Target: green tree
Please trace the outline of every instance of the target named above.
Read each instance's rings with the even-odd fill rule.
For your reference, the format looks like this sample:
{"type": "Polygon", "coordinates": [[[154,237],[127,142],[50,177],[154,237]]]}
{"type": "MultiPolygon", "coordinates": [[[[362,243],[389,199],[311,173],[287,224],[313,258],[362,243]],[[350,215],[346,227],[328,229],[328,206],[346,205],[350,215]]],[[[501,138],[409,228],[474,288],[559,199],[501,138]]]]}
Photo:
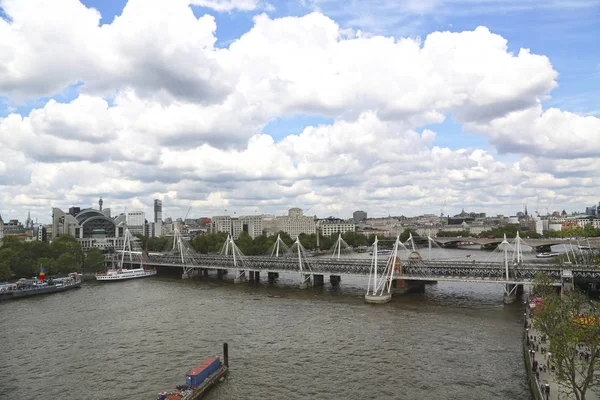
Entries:
{"type": "Polygon", "coordinates": [[[291,247],[294,243],[296,239],[295,237],[293,238],[291,238],[289,234],[285,232],[281,231],[274,235],[274,239],[275,241],[278,235],[279,235],[282,241],[289,247],[291,247]]]}
{"type": "Polygon", "coordinates": [[[468,231],[442,231],[444,230],[437,232],[437,237],[456,237],[460,236],[465,237],[470,237],[473,235],[468,231]]]}
{"type": "Polygon", "coordinates": [[[144,249],[148,249],[147,244],[149,237],[145,235],[139,234],[135,234],[135,237],[139,239],[141,243],[142,248],[144,249]]]}
{"type": "MultiPolygon", "coordinates": [[[[74,269],[79,270],[83,264],[84,258],[84,254],[80,244],[73,236],[67,235],[62,235],[57,238],[53,240],[50,246],[52,253],[55,258],[59,259],[63,254],[67,253],[73,256],[73,258],[77,264],[77,268],[74,269]]],[[[59,269],[63,268],[59,266],[59,269]]]]}
{"type": "Polygon", "coordinates": [[[7,260],[1,260],[0,263],[0,281],[6,281],[12,278],[14,274],[13,273],[7,260]]]}
{"type": "Polygon", "coordinates": [[[105,259],[104,255],[100,249],[96,248],[89,249],[85,256],[84,265],[84,271],[89,272],[96,272],[101,271],[105,269],[105,259]]]}
{"type": "Polygon", "coordinates": [[[37,259],[36,266],[39,267],[44,267],[47,276],[51,276],[59,274],[60,271],[57,269],[58,264],[56,260],[52,258],[46,257],[41,257],[37,259]]]}
{"type": "Polygon", "coordinates": [[[25,242],[16,236],[12,235],[8,235],[3,237],[3,248],[9,248],[15,250],[19,250],[23,248],[25,244],[25,242]]]}
{"type": "Polygon", "coordinates": [[[235,242],[237,246],[243,254],[248,255],[255,255],[254,253],[253,240],[249,233],[245,232],[241,232],[238,238],[235,242]]]}
{"type": "Polygon", "coordinates": [[[225,242],[228,236],[228,234],[224,232],[219,232],[212,234],[204,234],[198,235],[190,241],[190,245],[198,252],[204,254],[211,253],[215,253],[219,251],[225,242]]]}
{"type": "Polygon", "coordinates": [[[30,277],[36,274],[36,268],[33,262],[29,261],[30,256],[23,249],[22,243],[16,246],[11,244],[9,247],[4,247],[0,249],[0,259],[8,266],[15,276],[19,278],[24,277],[30,277]]]}
{"type": "Polygon", "coordinates": [[[71,252],[66,252],[61,254],[58,258],[56,262],[57,264],[57,268],[60,273],[68,273],[73,272],[79,270],[81,265],[79,261],[71,252]]]}
{"type": "MultiPolygon", "coordinates": [[[[167,245],[169,241],[169,237],[154,237],[148,239],[144,248],[151,252],[161,252],[166,251],[171,249],[167,249],[167,245]]],[[[171,244],[172,246],[172,241],[171,244]]]]}
{"type": "Polygon", "coordinates": [[[363,233],[351,232],[346,232],[341,236],[348,245],[353,247],[366,246],[368,245],[367,238],[363,233]]]}
{"type": "Polygon", "coordinates": [[[557,367],[556,379],[567,391],[573,393],[577,400],[585,400],[587,391],[591,388],[595,372],[600,365],[600,359],[598,355],[600,351],[600,312],[589,305],[586,297],[580,292],[575,290],[561,295],[551,286],[552,280],[542,276],[537,276],[533,293],[543,294],[542,303],[535,314],[534,326],[549,338],[549,350],[557,367]],[[581,361],[577,348],[579,344],[590,350],[591,354],[588,362],[581,361]]]}
{"type": "Polygon", "coordinates": [[[400,241],[405,242],[410,236],[412,233],[412,237],[417,237],[419,236],[415,230],[408,228],[406,228],[400,235],[400,241]]]}

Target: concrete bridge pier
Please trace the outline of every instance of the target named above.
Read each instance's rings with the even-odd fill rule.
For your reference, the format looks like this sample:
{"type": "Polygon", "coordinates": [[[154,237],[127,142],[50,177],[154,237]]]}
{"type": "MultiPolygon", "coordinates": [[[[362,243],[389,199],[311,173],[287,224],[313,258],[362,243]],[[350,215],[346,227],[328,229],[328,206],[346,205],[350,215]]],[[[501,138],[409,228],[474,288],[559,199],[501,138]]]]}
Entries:
{"type": "Polygon", "coordinates": [[[208,269],[204,268],[202,271],[204,277],[208,277],[209,273],[208,269]]]}
{"type": "Polygon", "coordinates": [[[382,304],[386,303],[390,301],[392,296],[388,293],[384,293],[380,294],[366,294],[365,297],[365,302],[372,304],[382,304]]]}
{"type": "Polygon", "coordinates": [[[313,276],[313,286],[315,287],[324,286],[324,275],[320,274],[316,274],[314,275],[313,276]]]}
{"type": "Polygon", "coordinates": [[[199,275],[199,271],[198,269],[194,269],[192,270],[188,270],[188,272],[184,272],[181,277],[183,278],[181,279],[188,279],[193,277],[197,277],[199,275]]]}
{"type": "Polygon", "coordinates": [[[225,270],[219,269],[217,271],[217,277],[220,279],[222,279],[225,274],[224,271],[225,270]]]}
{"type": "Polygon", "coordinates": [[[303,277],[304,279],[302,283],[299,286],[300,289],[307,289],[311,283],[310,274],[305,274],[303,277]]]}
{"type": "Polygon", "coordinates": [[[517,287],[522,285],[510,284],[505,284],[505,287],[503,299],[504,304],[510,304],[515,302],[517,298],[517,287]]]}
{"type": "Polygon", "coordinates": [[[279,273],[277,272],[268,272],[268,280],[271,284],[272,283],[279,277],[279,273]]]}
{"type": "Polygon", "coordinates": [[[242,283],[246,281],[246,275],[245,273],[241,273],[243,274],[239,274],[235,279],[234,277],[234,283],[237,284],[242,283]]]}
{"type": "Polygon", "coordinates": [[[340,285],[341,280],[341,276],[337,275],[330,275],[330,282],[332,286],[336,287],[340,285]]]}

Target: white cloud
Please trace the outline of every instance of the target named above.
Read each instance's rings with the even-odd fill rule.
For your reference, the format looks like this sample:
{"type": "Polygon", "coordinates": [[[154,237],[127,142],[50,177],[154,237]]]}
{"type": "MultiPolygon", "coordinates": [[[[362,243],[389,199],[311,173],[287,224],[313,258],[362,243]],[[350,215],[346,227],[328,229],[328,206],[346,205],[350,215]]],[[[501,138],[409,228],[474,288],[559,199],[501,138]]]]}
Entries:
{"type": "Polygon", "coordinates": [[[181,98],[205,104],[222,100],[230,90],[231,80],[214,59],[218,51],[214,49],[216,25],[212,16],[195,17],[186,0],[129,0],[120,16],[116,17],[113,23],[98,26],[100,15],[96,10],[87,8],[77,1],[63,0],[42,4],[32,0],[3,0],[3,7],[12,22],[0,19],[0,66],[0,91],[17,101],[41,95],[51,95],[76,82],[84,82],[83,91],[104,94],[134,86],[139,94],[164,99],[181,98]]]}
{"type": "Polygon", "coordinates": [[[505,152],[531,154],[546,157],[573,159],[578,158],[597,158],[600,153],[600,118],[589,116],[583,116],[553,108],[543,111],[541,105],[511,112],[504,116],[485,123],[477,124],[467,124],[465,128],[486,134],[499,151],[505,152]]]}
{"type": "Polygon", "coordinates": [[[260,3],[256,0],[191,0],[191,4],[200,6],[210,8],[216,11],[223,12],[230,12],[234,10],[247,11],[251,11],[257,9],[260,3]]]}
{"type": "MultiPolygon", "coordinates": [[[[216,23],[212,16],[194,17],[187,1],[130,0],[122,13],[113,23],[98,26],[99,14],[73,1],[56,2],[55,7],[36,9],[24,1],[7,0],[5,9],[14,22],[0,21],[0,89],[14,102],[58,92],[76,81],[82,84],[79,98],[64,104],[53,100],[25,115],[11,114],[0,120],[0,211],[29,207],[47,217],[49,205],[91,204],[102,194],[110,207],[150,206],[152,197],[165,197],[165,207],[187,208],[191,202],[200,215],[218,214],[227,206],[243,212],[278,212],[291,205],[314,206],[311,213],[346,216],[355,207],[381,214],[411,214],[417,212],[438,212],[441,204],[483,207],[489,212],[521,204],[524,197],[534,198],[540,190],[565,202],[592,201],[597,155],[600,151],[599,119],[552,109],[544,111],[539,104],[556,85],[557,73],[547,58],[524,50],[510,54],[506,40],[483,27],[462,33],[436,32],[421,40],[357,34],[344,29],[322,14],[273,19],[263,14],[256,17],[254,27],[226,49],[214,48],[216,23]],[[487,136],[497,150],[525,155],[515,164],[499,161],[492,152],[473,148],[453,150],[436,146],[436,138],[446,133],[423,126],[442,122],[449,114],[468,129],[487,136]],[[330,116],[334,123],[307,127],[277,142],[261,131],[276,118],[307,114],[330,116]]],[[[250,2],[212,2],[214,7],[250,8],[250,2]]]]}

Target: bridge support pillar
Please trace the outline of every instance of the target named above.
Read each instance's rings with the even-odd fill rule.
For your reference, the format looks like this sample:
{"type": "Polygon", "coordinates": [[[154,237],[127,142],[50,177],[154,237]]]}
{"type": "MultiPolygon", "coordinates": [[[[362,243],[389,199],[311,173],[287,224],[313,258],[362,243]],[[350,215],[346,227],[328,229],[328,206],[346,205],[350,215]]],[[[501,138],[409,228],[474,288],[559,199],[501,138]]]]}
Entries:
{"type": "Polygon", "coordinates": [[[389,302],[391,299],[391,294],[385,293],[384,293],[380,295],[368,295],[370,294],[365,295],[365,302],[373,304],[383,304],[389,302]]]}
{"type": "Polygon", "coordinates": [[[208,277],[209,274],[208,271],[209,273],[208,269],[203,269],[203,275],[204,277],[208,277]]]}
{"type": "Polygon", "coordinates": [[[224,270],[220,269],[218,269],[217,272],[217,277],[220,279],[222,279],[224,275],[224,270]]]}
{"type": "Polygon", "coordinates": [[[246,276],[244,271],[239,271],[238,270],[237,275],[234,279],[234,283],[237,284],[242,283],[246,281],[246,276]]]}
{"type": "Polygon", "coordinates": [[[517,298],[517,286],[521,286],[520,285],[510,284],[505,284],[505,287],[503,299],[504,304],[510,304],[515,302],[517,298]]]}
{"type": "Polygon", "coordinates": [[[339,286],[341,281],[341,276],[337,275],[330,275],[330,282],[332,286],[339,286]]]}
{"type": "Polygon", "coordinates": [[[268,281],[272,283],[273,282],[279,277],[279,273],[275,272],[268,272],[268,281]]]}
{"type": "Polygon", "coordinates": [[[314,287],[323,286],[324,284],[324,275],[319,274],[315,274],[314,276],[313,274],[313,285],[314,287]]]}
{"type": "Polygon", "coordinates": [[[310,280],[310,276],[311,275],[307,274],[305,275],[304,276],[304,280],[299,286],[300,289],[306,289],[308,288],[311,281],[310,280]]]}

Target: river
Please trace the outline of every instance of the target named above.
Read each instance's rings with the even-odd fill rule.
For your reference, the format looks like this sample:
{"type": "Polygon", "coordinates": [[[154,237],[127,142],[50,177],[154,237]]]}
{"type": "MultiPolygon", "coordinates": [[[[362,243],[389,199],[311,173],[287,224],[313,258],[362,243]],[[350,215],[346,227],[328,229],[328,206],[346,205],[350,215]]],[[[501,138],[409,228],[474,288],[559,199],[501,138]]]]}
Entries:
{"type": "Polygon", "coordinates": [[[105,283],[87,282],[79,290],[0,303],[0,399],[156,399],[156,393],[184,383],[186,371],[208,356],[219,354],[224,340],[229,343],[231,372],[229,378],[210,392],[207,399],[530,399],[522,353],[522,306],[502,304],[502,286],[491,284],[441,283],[426,286],[425,293],[394,297],[391,303],[383,305],[364,304],[364,283],[360,278],[343,279],[342,286],[299,290],[293,276],[282,276],[278,284],[232,284],[230,274],[224,279],[189,280],[160,276],[131,281],[105,283]]]}

